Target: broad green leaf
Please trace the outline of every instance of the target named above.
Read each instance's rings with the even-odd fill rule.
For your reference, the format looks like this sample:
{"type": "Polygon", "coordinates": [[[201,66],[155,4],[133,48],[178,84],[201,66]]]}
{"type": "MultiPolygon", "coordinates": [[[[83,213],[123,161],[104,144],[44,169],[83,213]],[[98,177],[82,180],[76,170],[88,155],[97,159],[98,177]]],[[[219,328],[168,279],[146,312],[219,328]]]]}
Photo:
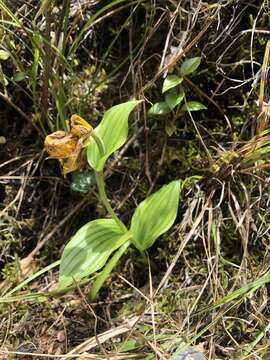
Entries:
{"type": "Polygon", "coordinates": [[[190,112],[194,111],[207,110],[207,107],[201,103],[196,101],[190,101],[183,105],[183,108],[182,106],[181,111],[190,111],[190,112]]]}
{"type": "Polygon", "coordinates": [[[95,128],[94,133],[100,138],[103,143],[104,147],[104,154],[101,154],[98,146],[96,142],[93,137],[90,137],[89,143],[87,146],[87,158],[89,163],[91,167],[97,171],[101,171],[103,168],[106,161],[110,155],[124,144],[127,138],[128,132],[128,119],[129,115],[136,105],[142,101],[130,101],[112,107],[105,113],[100,124],[95,128]]]}
{"type": "Polygon", "coordinates": [[[172,93],[171,92],[167,94],[166,93],[165,100],[170,109],[173,110],[177,105],[181,103],[184,97],[184,92],[178,93],[172,93]]]}
{"type": "Polygon", "coordinates": [[[74,280],[79,280],[87,276],[103,267],[111,253],[121,246],[127,239],[128,232],[124,232],[112,219],[98,219],[88,223],[78,230],[66,246],[62,255],[60,265],[59,286],[58,290],[62,291],[72,284],[74,280]]]}
{"type": "Polygon", "coordinates": [[[7,51],[1,49],[0,52],[0,60],[6,60],[10,57],[10,53],[7,51]]]}
{"type": "Polygon", "coordinates": [[[158,116],[167,114],[171,112],[170,108],[169,107],[166,102],[157,102],[159,103],[155,103],[150,109],[149,108],[148,115],[153,116],[158,116]]]}
{"type": "Polygon", "coordinates": [[[160,190],[153,194],[142,202],[139,205],[136,209],[132,218],[130,230],[133,244],[141,251],[145,250],[151,246],[159,236],[166,232],[173,224],[177,215],[178,209],[180,186],[180,181],[178,180],[172,182],[167,185],[163,186],[160,190]]]}
{"type": "Polygon", "coordinates": [[[176,75],[168,75],[165,79],[163,84],[162,93],[164,93],[170,89],[174,88],[175,87],[180,84],[183,80],[183,78],[176,75]]]}
{"type": "Polygon", "coordinates": [[[126,252],[127,249],[130,245],[131,244],[129,240],[131,234],[127,232],[125,236],[127,240],[122,244],[120,248],[116,251],[97,277],[91,289],[89,294],[90,300],[94,300],[95,299],[97,294],[100,289],[101,288],[113,269],[117,264],[122,255],[126,252]]]}
{"type": "Polygon", "coordinates": [[[181,66],[180,71],[181,75],[184,76],[192,73],[197,69],[200,64],[201,58],[199,57],[193,57],[195,58],[187,59],[185,60],[181,66]]]}

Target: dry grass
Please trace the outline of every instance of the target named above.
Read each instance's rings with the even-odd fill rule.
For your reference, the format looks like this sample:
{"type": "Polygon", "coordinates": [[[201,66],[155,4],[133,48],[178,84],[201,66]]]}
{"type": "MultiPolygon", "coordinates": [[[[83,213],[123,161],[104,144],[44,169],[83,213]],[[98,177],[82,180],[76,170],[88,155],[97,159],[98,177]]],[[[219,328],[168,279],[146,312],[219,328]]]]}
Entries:
{"type": "MultiPolygon", "coordinates": [[[[7,143],[0,148],[2,158],[0,182],[6,190],[1,208],[0,233],[1,290],[0,353],[7,359],[55,358],[106,359],[173,359],[173,353],[189,343],[209,359],[269,359],[269,353],[269,169],[270,141],[267,112],[256,104],[262,69],[266,77],[267,67],[262,68],[266,42],[269,37],[268,23],[269,1],[220,1],[211,3],[196,1],[148,1],[111,1],[106,4],[96,1],[65,1],[64,6],[37,7],[32,1],[22,2],[14,8],[10,2],[0,1],[0,16],[1,48],[10,53],[9,59],[1,62],[1,97],[4,102],[0,124],[7,143]],[[103,211],[96,200],[94,187],[86,198],[70,190],[70,179],[62,179],[56,164],[45,159],[40,147],[45,132],[63,126],[66,116],[74,112],[96,121],[103,110],[112,104],[131,97],[146,99],[143,110],[135,114],[130,123],[130,139],[105,169],[113,205],[125,222],[129,221],[132,207],[158,186],[175,178],[201,177],[183,190],[180,215],[171,234],[162,238],[150,252],[147,264],[131,251],[105,286],[98,302],[89,304],[86,297],[88,284],[78,284],[73,293],[55,297],[53,293],[57,279],[57,267],[45,268],[59,258],[64,244],[75,230],[88,219],[98,217],[103,211]],[[210,109],[203,114],[173,114],[167,119],[151,120],[147,116],[148,103],[156,101],[165,74],[177,71],[184,57],[202,56],[202,64],[195,76],[186,79],[188,98],[198,98],[210,109]],[[175,131],[171,137],[166,134],[166,122],[174,123],[175,131]],[[39,270],[40,274],[23,283],[27,273],[39,270]],[[20,81],[15,80],[19,73],[26,76],[20,81]],[[265,124],[258,133],[258,122],[265,124]]],[[[265,82],[264,101],[268,102],[268,90],[265,82]]]]}

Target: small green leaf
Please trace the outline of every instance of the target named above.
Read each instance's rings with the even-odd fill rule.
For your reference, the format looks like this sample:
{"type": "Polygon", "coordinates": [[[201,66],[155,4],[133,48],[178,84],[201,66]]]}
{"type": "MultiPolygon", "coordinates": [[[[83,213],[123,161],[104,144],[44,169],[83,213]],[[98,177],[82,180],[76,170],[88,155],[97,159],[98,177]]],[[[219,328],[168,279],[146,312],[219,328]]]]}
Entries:
{"type": "Polygon", "coordinates": [[[83,172],[75,171],[77,172],[72,172],[71,177],[71,189],[74,191],[83,193],[87,193],[95,183],[96,183],[94,174],[88,171],[83,172]]]}
{"type": "Polygon", "coordinates": [[[180,94],[171,92],[169,93],[167,93],[165,97],[165,100],[170,109],[173,110],[177,105],[181,103],[185,95],[184,92],[178,93],[180,94]]]}
{"type": "Polygon", "coordinates": [[[201,58],[199,57],[193,57],[195,58],[187,59],[185,60],[181,66],[180,71],[181,75],[184,76],[192,73],[197,69],[200,64],[201,58]]]}
{"type": "Polygon", "coordinates": [[[170,89],[174,88],[175,87],[180,84],[183,80],[183,78],[176,75],[168,75],[165,79],[163,84],[162,93],[164,93],[170,89]]]}
{"type": "Polygon", "coordinates": [[[149,109],[148,114],[150,116],[159,116],[167,114],[171,112],[171,111],[169,107],[166,102],[159,102],[157,103],[156,103],[149,109]]]}
{"type": "Polygon", "coordinates": [[[58,290],[62,291],[72,284],[74,280],[79,280],[87,276],[103,267],[111,253],[117,249],[128,240],[127,236],[128,232],[124,232],[112,219],[98,219],[88,223],[78,230],[76,234],[71,239],[65,248],[61,258],[60,265],[59,285],[58,290]]]}
{"type": "Polygon", "coordinates": [[[207,107],[201,103],[196,101],[190,101],[183,105],[183,108],[182,106],[181,111],[190,111],[190,112],[194,111],[207,110],[207,107]]]}
{"type": "Polygon", "coordinates": [[[118,350],[118,352],[126,352],[143,347],[144,344],[142,340],[140,339],[130,338],[122,344],[118,350]]]}
{"type": "Polygon", "coordinates": [[[104,145],[104,154],[102,155],[99,150],[99,148],[93,137],[90,137],[89,143],[87,146],[87,158],[89,163],[91,167],[97,171],[101,171],[103,168],[106,161],[113,152],[122,146],[125,142],[127,138],[128,132],[128,118],[131,111],[142,101],[130,101],[112,107],[105,113],[100,124],[95,128],[94,133],[100,138],[104,145]]]}
{"type": "Polygon", "coordinates": [[[132,218],[130,230],[133,244],[141,251],[143,251],[151,246],[159,236],[166,232],[173,224],[177,215],[178,209],[180,186],[180,181],[177,180],[172,182],[167,185],[163,186],[160,190],[153,194],[142,202],[139,205],[136,209],[132,218]]]}
{"type": "Polygon", "coordinates": [[[20,72],[16,73],[13,77],[13,79],[15,82],[19,82],[25,79],[26,77],[26,73],[24,72],[20,72]]]}
{"type": "Polygon", "coordinates": [[[10,53],[7,51],[0,49],[0,60],[6,60],[10,57],[10,53]]]}
{"type": "Polygon", "coordinates": [[[6,87],[9,83],[9,82],[6,76],[2,73],[0,73],[0,83],[4,86],[6,87]]]}

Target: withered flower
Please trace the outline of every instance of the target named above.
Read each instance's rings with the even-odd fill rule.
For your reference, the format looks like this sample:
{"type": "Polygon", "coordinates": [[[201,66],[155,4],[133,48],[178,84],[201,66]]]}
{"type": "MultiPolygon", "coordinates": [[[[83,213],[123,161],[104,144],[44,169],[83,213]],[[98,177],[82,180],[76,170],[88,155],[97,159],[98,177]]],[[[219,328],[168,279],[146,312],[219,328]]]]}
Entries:
{"type": "Polygon", "coordinates": [[[83,148],[93,129],[92,126],[78,115],[72,115],[71,119],[67,123],[68,131],[57,131],[51,134],[46,136],[44,143],[45,149],[51,158],[55,158],[59,160],[63,169],[64,175],[70,172],[74,171],[79,168],[80,162],[80,156],[83,148]]]}

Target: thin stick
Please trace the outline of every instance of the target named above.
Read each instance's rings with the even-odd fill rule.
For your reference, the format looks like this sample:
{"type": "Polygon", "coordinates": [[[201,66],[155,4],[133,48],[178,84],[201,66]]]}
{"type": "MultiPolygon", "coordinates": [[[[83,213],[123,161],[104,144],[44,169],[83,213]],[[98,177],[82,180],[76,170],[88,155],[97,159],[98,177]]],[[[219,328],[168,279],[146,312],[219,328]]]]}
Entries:
{"type": "Polygon", "coordinates": [[[265,90],[265,82],[267,81],[268,67],[269,60],[270,44],[270,40],[268,40],[266,46],[265,50],[264,57],[261,74],[260,86],[258,104],[260,108],[261,106],[261,112],[259,116],[258,117],[257,122],[256,133],[259,134],[266,128],[268,124],[268,120],[267,111],[269,107],[269,105],[268,104],[265,108],[264,102],[265,90]]]}
{"type": "Polygon", "coordinates": [[[51,37],[50,35],[52,19],[51,9],[51,5],[49,2],[45,14],[45,28],[44,37],[48,41],[44,43],[43,62],[44,67],[43,78],[43,82],[41,98],[42,106],[41,116],[41,120],[43,124],[46,123],[47,118],[47,114],[49,103],[49,83],[51,71],[51,50],[50,45],[51,37]]]}
{"type": "Polygon", "coordinates": [[[266,46],[265,50],[264,57],[261,74],[260,86],[258,103],[262,110],[263,112],[263,104],[265,87],[265,83],[267,80],[268,66],[269,58],[270,44],[270,40],[268,40],[266,46]]]}

